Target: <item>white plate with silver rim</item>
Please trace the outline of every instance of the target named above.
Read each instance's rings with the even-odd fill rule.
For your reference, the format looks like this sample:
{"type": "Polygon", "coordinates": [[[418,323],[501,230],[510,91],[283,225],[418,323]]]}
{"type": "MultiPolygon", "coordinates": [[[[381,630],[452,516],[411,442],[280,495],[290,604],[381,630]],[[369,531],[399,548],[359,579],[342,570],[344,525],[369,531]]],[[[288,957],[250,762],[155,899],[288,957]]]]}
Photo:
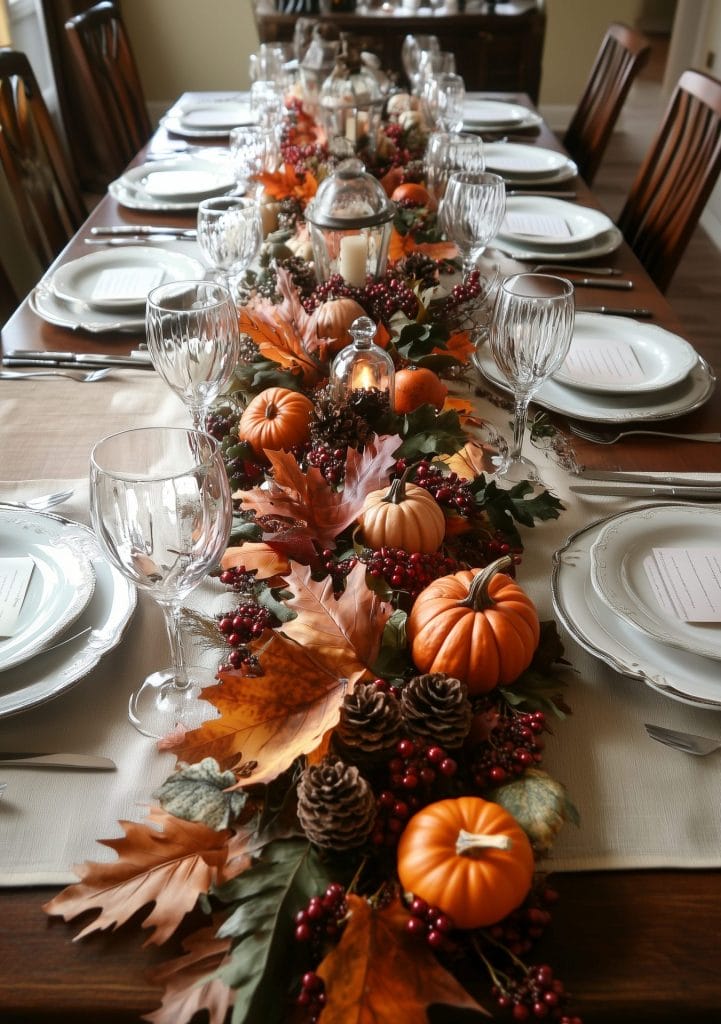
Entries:
{"type": "Polygon", "coordinates": [[[613,220],[599,210],[574,204],[561,199],[541,196],[512,196],[507,199],[506,216],[496,237],[500,247],[505,243],[529,245],[555,253],[557,249],[571,250],[590,245],[600,236],[614,228],[613,220]],[[545,218],[549,223],[565,225],[569,233],[556,236],[513,231],[509,225],[508,217],[545,218]]]}
{"type": "Polygon", "coordinates": [[[144,311],[148,291],[157,285],[183,280],[203,280],[206,270],[199,261],[182,253],[155,247],[137,245],[92,252],[58,267],[52,277],[52,290],[64,303],[82,302],[92,308],[113,313],[144,311]],[[109,291],[104,283],[116,279],[120,283],[109,291]],[[150,288],[141,288],[143,280],[151,281],[150,288]]]}
{"type": "Polygon", "coordinates": [[[518,143],[489,143],[484,146],[484,155],[486,170],[496,173],[504,177],[507,181],[528,184],[562,181],[577,175],[577,166],[566,154],[541,147],[518,143]]]}
{"type": "Polygon", "coordinates": [[[179,125],[185,131],[211,131],[225,133],[237,126],[254,124],[258,119],[251,109],[249,102],[228,99],[219,101],[195,104],[187,107],[179,113],[179,125]]]}
{"type": "Polygon", "coordinates": [[[177,202],[153,198],[124,183],[119,178],[108,185],[108,193],[121,205],[128,209],[153,212],[192,212],[197,211],[199,201],[177,202]]]}
{"type": "Polygon", "coordinates": [[[685,379],[697,363],[698,356],[693,347],[684,339],[656,325],[629,322],[627,318],[578,313],[576,317],[571,348],[568,359],[553,376],[553,380],[566,386],[592,392],[635,394],[658,391],[671,386],[685,379]],[[596,360],[591,372],[582,374],[572,361],[574,346],[592,349],[599,353],[607,352],[611,363],[626,357],[619,349],[618,357],[614,354],[616,345],[629,350],[637,371],[632,380],[625,380],[611,373],[606,378],[596,360]]]}
{"type": "Polygon", "coordinates": [[[112,313],[92,308],[85,303],[68,303],[59,298],[52,290],[52,275],[36,286],[29,295],[29,304],[32,311],[39,317],[49,323],[66,329],[83,331],[93,334],[128,332],[136,334],[142,333],[144,338],[145,324],[144,315],[112,313]]]}
{"type": "Polygon", "coordinates": [[[184,203],[199,202],[204,198],[222,195],[234,188],[236,184],[234,173],[228,159],[205,159],[193,156],[180,156],[165,160],[156,160],[128,169],[119,180],[130,190],[134,190],[138,196],[155,200],[184,203]]]}
{"type": "Polygon", "coordinates": [[[591,548],[602,530],[615,519],[615,515],[595,522],[572,535],[563,547],[554,553],[551,583],[553,605],[556,616],[573,639],[584,649],[621,674],[641,681],[666,697],[698,707],[721,711],[721,675],[717,661],[686,652],[657,643],[622,620],[604,604],[593,588],[590,577],[591,548]]]}
{"type": "MultiPolygon", "coordinates": [[[[585,261],[614,253],[623,243],[623,236],[620,230],[614,226],[587,242],[566,249],[536,246],[528,236],[525,244],[513,239],[497,235],[491,245],[507,256],[521,260],[536,260],[546,263],[564,261],[562,262],[585,261]]],[[[512,202],[514,196],[507,201],[512,202]]]]}
{"type": "Polygon", "coordinates": [[[490,131],[517,130],[540,126],[542,122],[541,116],[519,104],[499,101],[479,99],[467,99],[464,104],[463,111],[464,128],[480,131],[486,130],[490,131]]]}
{"type": "Polygon", "coordinates": [[[105,559],[92,531],[87,527],[51,514],[44,514],[44,518],[59,524],[67,541],[83,553],[92,566],[95,576],[95,589],[85,609],[66,632],[71,634],[56,646],[52,645],[31,660],[0,676],[0,719],[42,704],[62,693],[90,672],[108,652],[119,643],[136,607],[137,597],[135,589],[126,578],[105,559]]]}
{"type": "MultiPolygon", "coordinates": [[[[632,510],[616,518],[602,529],[591,549],[591,578],[594,588],[603,602],[619,617],[661,645],[673,647],[711,659],[721,659],[721,623],[685,622],[658,600],[644,565],[655,548],[713,549],[719,547],[721,535],[721,509],[705,506],[664,506],[648,509],[632,510]]],[[[717,663],[718,676],[721,684],[721,665],[717,663]]]]}
{"type": "Polygon", "coordinates": [[[95,585],[95,576],[91,563],[66,530],[63,525],[39,513],[10,509],[0,509],[0,558],[31,558],[34,566],[12,637],[0,637],[0,673],[36,656],[80,616],[92,597],[95,585]]]}

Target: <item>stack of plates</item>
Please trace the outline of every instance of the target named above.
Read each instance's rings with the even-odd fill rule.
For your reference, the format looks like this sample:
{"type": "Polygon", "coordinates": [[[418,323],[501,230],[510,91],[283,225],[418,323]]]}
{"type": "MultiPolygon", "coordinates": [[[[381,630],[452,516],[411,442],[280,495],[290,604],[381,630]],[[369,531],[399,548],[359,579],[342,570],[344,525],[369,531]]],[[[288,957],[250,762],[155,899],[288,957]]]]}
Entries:
{"type": "Polygon", "coordinates": [[[563,153],[531,145],[511,143],[489,143],[484,146],[484,153],[486,169],[503,177],[508,183],[523,186],[551,186],[569,180],[577,175],[577,165],[563,153]]]}
{"type": "Polygon", "coordinates": [[[552,589],[555,612],[570,634],[586,649],[624,675],[640,679],[664,695],[683,702],[721,711],[721,624],[685,622],[658,600],[644,565],[655,548],[715,549],[721,532],[721,508],[664,504],[621,513],[592,524],[571,537],[563,549],[555,553],[552,589]]]}
{"type": "MultiPolygon", "coordinates": [[[[715,379],[707,364],[684,339],[656,325],[636,322],[624,317],[577,312],[569,356],[557,373],[541,385],[533,400],[538,405],[574,419],[611,423],[660,420],[687,413],[703,404],[713,392],[715,379]],[[585,373],[583,362],[576,355],[589,351],[608,357],[610,362],[623,357],[628,361],[625,377],[604,376],[598,363],[585,373]]],[[[474,357],[477,368],[490,381],[505,390],[509,390],[488,350],[482,347],[474,357]]]]}
{"type": "Polygon", "coordinates": [[[607,215],[597,210],[558,199],[534,196],[515,196],[507,198],[506,217],[493,243],[500,251],[519,259],[537,259],[544,262],[586,260],[611,253],[621,245],[622,235],[607,215]]]}
{"type": "Polygon", "coordinates": [[[227,194],[237,186],[228,152],[224,151],[213,156],[209,153],[207,157],[181,156],[166,160],[153,161],[130,169],[109,185],[109,193],[122,205],[131,209],[155,211],[194,211],[202,199],[227,194]]]}
{"type": "Polygon", "coordinates": [[[234,127],[256,123],[257,119],[251,109],[247,97],[232,95],[210,101],[188,101],[183,105],[172,108],[160,122],[168,132],[188,138],[195,139],[217,138],[227,136],[234,127]]]}
{"type": "Polygon", "coordinates": [[[40,704],[62,692],[85,675],[118,643],[135,607],[137,595],[130,583],[104,559],[91,529],[54,515],[0,507],[0,554],[4,557],[31,557],[35,565],[13,636],[0,639],[0,718],[40,704]]]}
{"type": "Polygon", "coordinates": [[[542,118],[538,114],[521,105],[507,102],[479,99],[467,99],[464,104],[463,112],[464,118],[464,130],[483,131],[515,131],[538,127],[542,122],[542,118]]]}
{"type": "Polygon", "coordinates": [[[95,251],[62,265],[35,288],[30,296],[31,308],[43,319],[58,326],[87,330],[94,333],[124,330],[142,331],[147,294],[157,285],[182,280],[203,280],[206,270],[199,261],[179,252],[138,245],[95,251]]]}

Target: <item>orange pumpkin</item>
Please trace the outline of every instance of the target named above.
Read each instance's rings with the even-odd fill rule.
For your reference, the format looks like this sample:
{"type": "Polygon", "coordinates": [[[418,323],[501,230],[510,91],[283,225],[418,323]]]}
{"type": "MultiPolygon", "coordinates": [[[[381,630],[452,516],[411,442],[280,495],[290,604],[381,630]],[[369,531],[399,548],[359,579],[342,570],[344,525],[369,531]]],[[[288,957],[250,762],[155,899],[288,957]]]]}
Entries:
{"type": "Polygon", "coordinates": [[[530,665],[540,637],[540,622],[533,602],[513,579],[500,571],[512,563],[506,556],[483,569],[466,570],[435,580],[419,594],[407,620],[407,630],[413,662],[421,673],[444,673],[465,682],[471,695],[486,693],[499,684],[509,685],[530,665]]]}
{"type": "Polygon", "coordinates": [[[324,359],[336,353],[353,341],[348,329],[356,319],[366,315],[365,310],[353,299],[346,297],[326,301],[318,310],[317,327],[318,338],[329,339],[331,343],[327,346],[323,355],[324,359]]]}
{"type": "Polygon", "coordinates": [[[394,389],[394,408],[396,413],[405,414],[413,411],[423,404],[431,404],[439,411],[442,407],[448,391],[446,386],[434,372],[427,367],[409,366],[398,371],[395,376],[394,389]]]}
{"type": "Polygon", "coordinates": [[[454,799],[447,799],[428,805],[411,818],[401,836],[397,852],[398,875],[404,888],[450,916],[457,927],[468,929],[483,927],[496,923],[520,905],[530,889],[534,871],[534,858],[531,844],[517,821],[502,807],[477,797],[467,796],[454,799]]]}
{"type": "Polygon", "coordinates": [[[366,496],[361,513],[358,519],[366,545],[376,550],[384,546],[404,549],[409,552],[433,553],[441,546],[445,531],[445,518],[441,509],[431,494],[422,487],[406,482],[413,468],[411,465],[400,478],[392,482],[390,489],[373,491],[366,496]]]}
{"type": "Polygon", "coordinates": [[[242,414],[239,423],[239,436],[250,444],[256,453],[260,454],[265,450],[288,449],[294,445],[304,443],[310,436],[310,418],[314,408],[313,403],[304,394],[285,388],[273,387],[265,390],[256,396],[248,405],[242,414]]]}
{"type": "Polygon", "coordinates": [[[416,206],[434,209],[436,205],[436,200],[426,187],[418,183],[406,182],[396,187],[391,195],[391,199],[396,202],[407,201],[416,206]]]}

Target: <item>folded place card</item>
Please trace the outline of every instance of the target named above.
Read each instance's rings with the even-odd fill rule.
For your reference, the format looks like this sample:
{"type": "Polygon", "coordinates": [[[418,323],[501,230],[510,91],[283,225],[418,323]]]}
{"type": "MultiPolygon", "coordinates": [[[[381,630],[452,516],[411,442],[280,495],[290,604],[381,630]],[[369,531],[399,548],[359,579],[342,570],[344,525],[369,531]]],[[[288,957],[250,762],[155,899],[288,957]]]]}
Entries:
{"type": "Polygon", "coordinates": [[[572,233],[566,221],[561,217],[553,215],[508,212],[505,218],[501,233],[517,235],[526,235],[551,238],[567,239],[572,237],[572,233]]]}
{"type": "Polygon", "coordinates": [[[721,623],[721,548],[699,549],[661,547],[652,549],[652,555],[643,562],[650,583],[659,603],[667,612],[671,612],[680,620],[692,623],[721,623]]]}
{"type": "Polygon", "coordinates": [[[13,636],[34,568],[34,560],[28,556],[22,557],[6,557],[0,558],[0,637],[8,637],[13,636]]]}
{"type": "Polygon", "coordinates": [[[599,384],[638,384],[644,381],[645,374],[634,349],[631,345],[623,341],[605,342],[589,337],[574,337],[562,368],[562,374],[577,381],[599,384]]]}
{"type": "Polygon", "coordinates": [[[162,266],[133,266],[108,268],[99,274],[92,293],[92,299],[96,301],[114,299],[143,300],[152,289],[164,281],[165,272],[162,266]]]}

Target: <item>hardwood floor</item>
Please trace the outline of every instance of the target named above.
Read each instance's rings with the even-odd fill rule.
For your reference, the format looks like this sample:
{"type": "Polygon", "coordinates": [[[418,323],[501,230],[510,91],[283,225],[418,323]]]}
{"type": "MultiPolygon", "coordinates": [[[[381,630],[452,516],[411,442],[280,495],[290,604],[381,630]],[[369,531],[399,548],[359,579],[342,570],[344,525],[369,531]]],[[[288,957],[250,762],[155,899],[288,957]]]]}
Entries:
{"type": "MultiPolygon", "coordinates": [[[[633,86],[594,183],[594,190],[609,215],[614,218],[619,214],[627,193],[664,112],[665,105],[661,96],[661,83],[665,60],[666,40],[654,37],[654,48],[650,62],[633,86]]],[[[700,225],[695,232],[667,292],[667,297],[688,330],[690,340],[718,339],[721,322],[721,251],[700,225]]]]}

